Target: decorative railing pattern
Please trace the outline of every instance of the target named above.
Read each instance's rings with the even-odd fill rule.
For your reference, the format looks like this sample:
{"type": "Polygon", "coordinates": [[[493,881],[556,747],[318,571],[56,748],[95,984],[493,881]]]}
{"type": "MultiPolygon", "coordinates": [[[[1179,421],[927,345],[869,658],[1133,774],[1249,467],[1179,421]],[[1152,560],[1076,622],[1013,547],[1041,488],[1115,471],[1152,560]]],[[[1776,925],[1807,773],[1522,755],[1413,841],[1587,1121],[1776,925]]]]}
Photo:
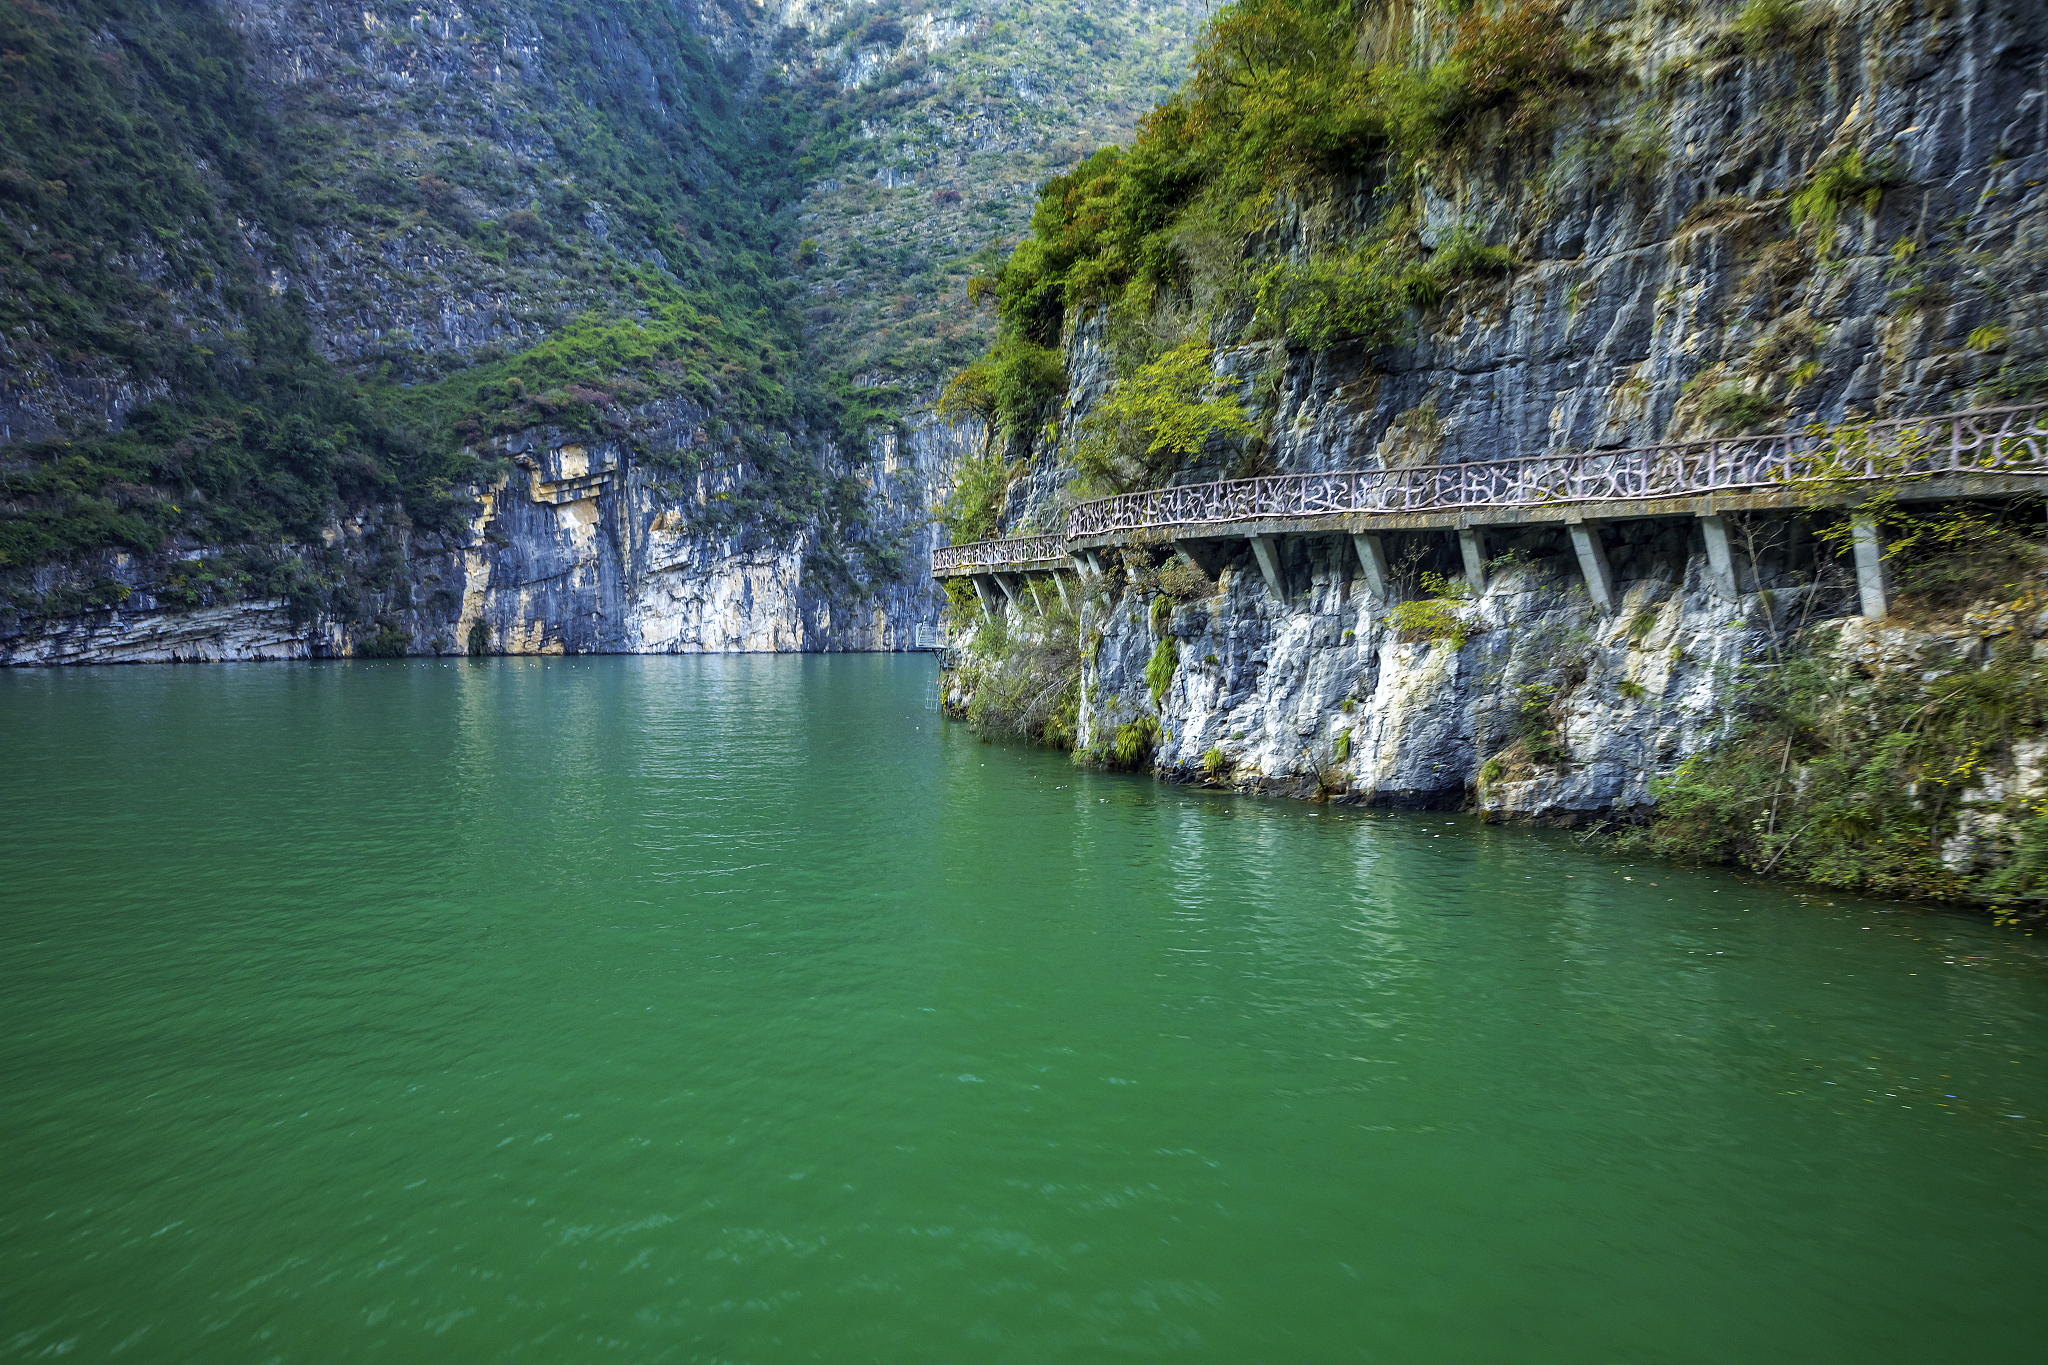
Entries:
{"type": "Polygon", "coordinates": [[[940,548],[933,555],[934,574],[1042,568],[1064,563],[1067,555],[1064,539],[1058,535],[1039,535],[1005,540],[984,541],[940,548]]]}
{"type": "MultiPolygon", "coordinates": [[[[1823,482],[1892,479],[1975,473],[2048,474],[2048,403],[1836,428],[1820,436],[1798,433],[1714,439],[1637,448],[1388,469],[1277,476],[1151,490],[1077,504],[1067,515],[1067,539],[1225,523],[1360,513],[1395,513],[1652,499],[1823,482]]],[[[938,554],[973,552],[980,546],[961,546],[938,554]]]]}

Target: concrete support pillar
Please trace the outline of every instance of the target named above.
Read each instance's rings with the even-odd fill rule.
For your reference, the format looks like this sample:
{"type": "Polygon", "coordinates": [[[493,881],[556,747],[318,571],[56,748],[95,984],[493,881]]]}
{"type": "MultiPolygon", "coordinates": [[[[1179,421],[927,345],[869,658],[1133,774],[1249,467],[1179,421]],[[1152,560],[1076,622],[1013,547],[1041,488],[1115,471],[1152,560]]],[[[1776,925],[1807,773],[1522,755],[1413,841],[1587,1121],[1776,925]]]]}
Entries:
{"type": "Polygon", "coordinates": [[[1702,513],[1697,518],[1704,534],[1708,558],[1710,586],[1717,595],[1729,601],[1737,600],[1739,596],[1739,582],[1732,552],[1730,538],[1724,518],[1718,514],[1702,513]]]}
{"type": "Polygon", "coordinates": [[[985,616],[992,618],[998,614],[999,606],[991,576],[983,574],[975,574],[972,579],[985,616]]]}
{"type": "Polygon", "coordinates": [[[1867,513],[1853,512],[1852,517],[1852,540],[1856,565],[1862,615],[1871,620],[1881,619],[1888,614],[1888,597],[1884,566],[1881,534],[1874,517],[1867,513]]]}
{"type": "Polygon", "coordinates": [[[1375,600],[1384,602],[1389,597],[1390,585],[1383,543],[1378,535],[1354,534],[1352,540],[1359,558],[1368,590],[1375,600]]]}
{"type": "Polygon", "coordinates": [[[1073,610],[1073,602],[1070,592],[1066,574],[1056,570],[1051,575],[1062,602],[1069,610],[1073,610]]]}
{"type": "Polygon", "coordinates": [[[1077,576],[1084,581],[1097,576],[1097,572],[1087,552],[1075,552],[1069,556],[1077,576]]]}
{"type": "Polygon", "coordinates": [[[1486,582],[1486,558],[1482,531],[1475,527],[1460,527],[1457,533],[1466,577],[1475,592],[1483,592],[1486,582]]]}
{"type": "Polygon", "coordinates": [[[1020,594],[1016,575],[1007,573],[997,573],[992,576],[996,583],[1001,589],[1005,597],[1010,604],[1015,605],[1019,604],[1020,594]]]}
{"type": "Polygon", "coordinates": [[[1596,522],[1572,522],[1568,528],[1591,599],[1602,613],[1613,614],[1618,604],[1613,578],[1600,537],[1600,524],[1596,522]]]}
{"type": "Polygon", "coordinates": [[[1249,538],[1255,557],[1272,595],[1277,599],[1285,602],[1286,596],[1282,575],[1282,565],[1280,544],[1275,536],[1254,536],[1249,538]]]}

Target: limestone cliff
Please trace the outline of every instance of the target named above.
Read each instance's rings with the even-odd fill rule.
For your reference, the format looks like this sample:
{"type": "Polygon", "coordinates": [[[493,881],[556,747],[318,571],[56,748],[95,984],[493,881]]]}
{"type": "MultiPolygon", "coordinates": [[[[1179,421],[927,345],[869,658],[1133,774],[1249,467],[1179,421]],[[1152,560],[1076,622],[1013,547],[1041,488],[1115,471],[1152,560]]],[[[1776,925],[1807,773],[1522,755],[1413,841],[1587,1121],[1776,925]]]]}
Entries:
{"type": "MultiPolygon", "coordinates": [[[[1048,193],[1055,228],[1000,281],[1022,340],[1066,290],[1057,337],[1068,385],[1032,424],[1016,422],[1018,465],[1000,510],[1004,532],[1054,528],[1074,498],[1117,490],[1146,456],[1095,417],[1170,346],[1206,348],[1209,396],[1236,397],[1258,433],[1247,441],[1219,432],[1165,470],[1163,481],[1480,460],[1997,404],[2037,397],[2047,374],[2048,11],[1991,0],[1703,4],[1588,0],[1567,5],[1300,7],[1342,11],[1336,52],[1396,54],[1356,78],[1388,104],[1341,143],[1321,106],[1298,115],[1319,170],[1282,177],[1261,216],[1227,219],[1215,178],[1143,221],[1167,268],[1077,209],[1155,189],[1179,148],[1167,135],[1048,193]],[[1553,78],[1532,59],[1561,32],[1553,78]],[[1481,81],[1520,70],[1507,95],[1481,81]]],[[[1481,590],[1439,600],[1455,631],[1405,628],[1394,613],[1428,573],[1473,584],[1452,532],[1388,535],[1403,581],[1385,603],[1367,592],[1348,536],[1283,539],[1277,594],[1242,542],[1212,550],[1207,579],[1162,588],[1170,540],[1140,546],[1093,588],[1081,611],[1077,749],[1113,763],[1139,752],[1178,779],[1573,820],[1646,807],[1653,783],[1733,733],[1751,686],[1796,647],[1853,668],[2028,650],[2041,625],[2025,611],[1990,630],[1961,608],[1866,624],[1836,554],[1796,516],[1752,518],[1735,599],[1711,590],[1701,532],[1687,519],[1613,524],[1606,534],[1621,601],[1609,612],[1590,601],[1562,529],[1500,527],[1486,536],[1481,590]]],[[[2020,741],[2002,745],[1976,792],[2026,790],[2040,757],[2020,741]]],[[[1233,91],[1196,84],[1187,108],[1232,108],[1233,91]]],[[[1246,4],[1240,13],[1278,25],[1285,6],[1246,4]]],[[[1254,53],[1263,31],[1247,18],[1239,43],[1254,53]]]]}
{"type": "MultiPolygon", "coordinates": [[[[847,562],[809,519],[735,508],[773,478],[732,450],[703,451],[707,413],[685,400],[635,413],[630,438],[644,451],[651,440],[698,457],[686,465],[637,459],[625,438],[527,429],[492,443],[502,474],[477,488],[473,514],[457,529],[422,532],[397,508],[336,522],[319,544],[186,551],[173,565],[117,551],[93,568],[105,608],[70,613],[0,640],[0,661],[18,664],[248,660],[335,657],[356,653],[653,653],[899,650],[912,647],[915,625],[932,619],[931,588],[901,565],[927,560],[940,535],[931,514],[965,435],[932,422],[883,438],[873,461],[823,471],[848,497],[875,509],[865,531],[892,556],[888,564],[847,562]],[[258,585],[281,574],[354,588],[343,600],[265,594],[258,585]]],[[[38,577],[43,591],[59,591],[76,565],[47,567],[38,577]]]]}

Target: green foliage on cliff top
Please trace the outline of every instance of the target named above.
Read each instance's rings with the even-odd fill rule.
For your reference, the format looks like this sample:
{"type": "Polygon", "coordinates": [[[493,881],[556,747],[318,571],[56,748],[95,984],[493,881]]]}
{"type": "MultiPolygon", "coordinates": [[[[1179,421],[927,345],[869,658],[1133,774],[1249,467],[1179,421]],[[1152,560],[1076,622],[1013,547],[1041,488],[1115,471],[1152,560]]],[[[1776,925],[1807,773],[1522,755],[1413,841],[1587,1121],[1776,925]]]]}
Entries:
{"type": "Polygon", "coordinates": [[[256,231],[281,231],[290,221],[274,164],[279,135],[247,84],[239,40],[211,10],[197,3],[86,0],[58,11],[31,0],[11,0],[0,8],[0,329],[15,350],[47,350],[84,371],[122,372],[184,390],[208,387],[247,355],[246,316],[269,305],[249,265],[249,246],[238,217],[256,231]]]}
{"type": "Polygon", "coordinates": [[[1563,6],[1548,0],[1522,0],[1495,13],[1475,8],[1459,20],[1447,56],[1432,65],[1415,66],[1386,11],[1358,0],[1242,0],[1219,11],[1201,43],[1187,87],[1147,117],[1130,149],[1104,148],[1042,189],[1029,236],[990,280],[1004,322],[1040,345],[1056,343],[1064,309],[1091,302],[1118,302],[1148,310],[1161,290],[1185,283],[1187,251],[1177,238],[1197,200],[1209,200],[1240,239],[1272,222],[1278,197],[1323,177],[1360,174],[1396,180],[1497,137],[1521,137],[1540,131],[1564,101],[1612,75],[1602,56],[1563,21],[1563,6]]]}
{"type": "MultiPolygon", "coordinates": [[[[1029,234],[975,291],[993,298],[1004,338],[1056,347],[1071,309],[1108,307],[1120,381],[1094,436],[1076,455],[1097,484],[1116,488],[1100,426],[1128,427],[1123,411],[1154,381],[1153,367],[1218,326],[1316,348],[1351,340],[1379,347],[1403,339],[1419,310],[1434,306],[1461,280],[1512,270],[1512,254],[1460,232],[1430,250],[1402,211],[1389,213],[1359,240],[1283,256],[1260,244],[1291,202],[1335,182],[1407,185],[1432,164],[1545,132],[1561,109],[1616,73],[1594,42],[1568,26],[1559,0],[1535,0],[1469,9],[1449,27],[1439,61],[1418,61],[1404,10],[1353,0],[1241,0],[1220,10],[1204,34],[1187,85],[1145,119],[1129,148],[1103,148],[1041,189],[1029,234]]],[[[1175,423],[1149,423],[1142,449],[1155,458],[1141,476],[1156,483],[1201,444],[1164,437],[1175,423]]]]}
{"type": "Polygon", "coordinates": [[[109,547],[151,553],[175,532],[211,544],[317,541],[334,505],[400,501],[423,528],[449,524],[461,508],[448,489],[469,470],[469,456],[386,422],[312,350],[303,324],[279,307],[251,317],[252,349],[259,358],[235,388],[179,404],[157,403],[139,410],[123,432],[91,439],[45,441],[16,448],[23,460],[0,476],[0,570],[16,569],[109,547]]]}
{"type": "Polygon", "coordinates": [[[956,374],[943,391],[938,406],[940,417],[955,421],[972,418],[982,422],[990,445],[1007,442],[1030,430],[1065,389],[1067,377],[1059,352],[1012,331],[1000,337],[985,356],[956,374]]]}

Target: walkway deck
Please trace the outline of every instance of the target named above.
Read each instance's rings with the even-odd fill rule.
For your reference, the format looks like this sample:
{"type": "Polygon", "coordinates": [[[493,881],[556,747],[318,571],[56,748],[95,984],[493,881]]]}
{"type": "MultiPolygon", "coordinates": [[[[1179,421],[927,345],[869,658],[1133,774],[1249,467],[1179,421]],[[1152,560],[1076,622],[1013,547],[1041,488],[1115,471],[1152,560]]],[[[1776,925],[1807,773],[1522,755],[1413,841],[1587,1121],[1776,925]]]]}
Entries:
{"type": "MultiPolygon", "coordinates": [[[[1010,592],[1009,575],[1100,567],[1092,553],[1118,544],[1247,540],[1277,594],[1280,588],[1272,541],[1284,535],[1351,535],[1376,593],[1382,590],[1383,560],[1375,537],[1384,532],[1558,523],[1570,525],[1596,599],[1603,598],[1597,526],[1599,522],[1667,517],[1703,518],[1718,576],[1728,553],[1722,512],[1810,506],[1817,500],[1853,503],[1858,488],[1890,481],[1911,501],[2004,497],[2042,491],[2048,470],[2048,403],[1836,428],[1821,436],[1800,432],[1418,467],[1289,475],[1157,489],[1080,503],[1068,512],[1064,532],[942,548],[934,554],[933,576],[991,578],[1010,592]]],[[[1476,535],[1466,535],[1466,565],[1476,574],[1481,560],[1476,535]]]]}

